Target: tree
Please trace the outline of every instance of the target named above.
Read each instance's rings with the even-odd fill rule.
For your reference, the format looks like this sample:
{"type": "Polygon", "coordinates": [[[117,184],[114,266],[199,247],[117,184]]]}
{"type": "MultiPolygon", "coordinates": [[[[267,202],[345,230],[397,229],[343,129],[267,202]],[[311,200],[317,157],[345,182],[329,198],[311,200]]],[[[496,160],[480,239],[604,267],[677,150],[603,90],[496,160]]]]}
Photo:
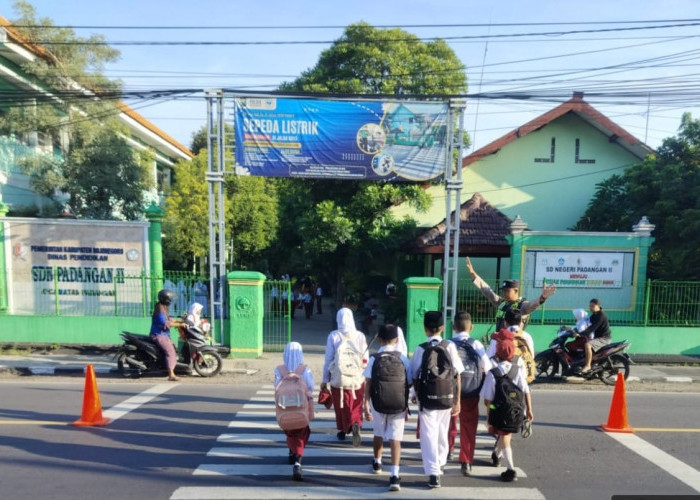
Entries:
{"type": "MultiPolygon", "coordinates": [[[[352,287],[358,276],[367,276],[374,273],[389,275],[394,266],[391,261],[399,247],[415,232],[415,223],[410,220],[396,221],[389,210],[392,205],[403,202],[409,203],[417,210],[424,210],[431,201],[422,186],[409,183],[392,184],[379,182],[283,179],[280,183],[280,231],[277,249],[283,249],[287,259],[273,253],[272,261],[283,262],[285,266],[302,264],[305,270],[313,270],[338,284],[336,297],[342,301],[344,282],[352,287]]],[[[400,29],[377,29],[364,22],[347,27],[342,37],[322,53],[316,65],[294,81],[280,86],[285,91],[325,92],[359,94],[423,95],[454,94],[466,91],[466,79],[463,65],[444,41],[424,43],[415,36],[400,29]]],[[[293,271],[289,267],[276,270],[281,273],[293,271]]],[[[358,288],[364,285],[356,282],[358,288]]]]}
{"type": "Polygon", "coordinates": [[[671,280],[700,280],[700,122],[685,113],[677,136],[665,139],[655,154],[649,156],[642,162],[625,170],[623,176],[614,176],[599,185],[585,213],[574,229],[583,230],[629,231],[645,214],[656,227],[650,257],[649,274],[651,278],[671,280]]]}
{"type": "Polygon", "coordinates": [[[46,94],[29,92],[19,97],[0,117],[0,132],[20,138],[42,133],[53,145],[49,151],[24,157],[18,164],[29,176],[31,185],[34,190],[55,202],[55,211],[67,199],[76,215],[88,218],[119,219],[138,219],[145,203],[146,191],[155,186],[148,173],[154,160],[151,150],[136,152],[127,143],[128,132],[113,119],[119,114],[115,99],[119,93],[119,84],[104,77],[101,72],[104,64],[118,58],[120,52],[103,44],[105,38],[98,34],[87,38],[78,37],[72,29],[57,27],[47,18],[37,19],[35,8],[25,1],[15,1],[14,8],[18,16],[13,22],[16,31],[30,44],[36,45],[42,56],[23,66],[24,71],[49,89],[58,99],[47,98],[46,94]],[[108,97],[103,99],[93,99],[96,94],[108,97]],[[56,154],[56,148],[60,143],[60,154],[56,154]]]}
{"type": "MultiPolygon", "coordinates": [[[[204,271],[205,260],[209,252],[209,232],[208,187],[205,177],[208,166],[208,150],[202,149],[192,161],[181,160],[175,165],[174,182],[171,193],[166,202],[164,255],[169,267],[204,271]]],[[[277,194],[274,182],[265,178],[228,175],[225,179],[224,189],[225,205],[225,240],[229,266],[241,269],[250,268],[260,252],[269,246],[276,236],[277,220],[277,194]]]]}

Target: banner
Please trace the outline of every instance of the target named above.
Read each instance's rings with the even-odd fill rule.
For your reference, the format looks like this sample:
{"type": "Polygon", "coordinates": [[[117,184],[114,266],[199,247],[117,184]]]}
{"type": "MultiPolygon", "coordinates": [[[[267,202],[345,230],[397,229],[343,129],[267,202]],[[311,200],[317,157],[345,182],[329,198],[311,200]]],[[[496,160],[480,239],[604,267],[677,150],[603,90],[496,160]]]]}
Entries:
{"type": "Polygon", "coordinates": [[[536,251],[535,256],[535,286],[540,287],[544,278],[547,283],[562,287],[601,288],[622,288],[622,283],[624,256],[624,252],[571,252],[549,251],[536,251]]]}
{"type": "Polygon", "coordinates": [[[273,177],[293,177],[398,181],[424,181],[441,179],[444,174],[447,151],[447,131],[448,103],[321,100],[265,97],[247,98],[235,98],[235,127],[237,172],[250,175],[273,177]]]}

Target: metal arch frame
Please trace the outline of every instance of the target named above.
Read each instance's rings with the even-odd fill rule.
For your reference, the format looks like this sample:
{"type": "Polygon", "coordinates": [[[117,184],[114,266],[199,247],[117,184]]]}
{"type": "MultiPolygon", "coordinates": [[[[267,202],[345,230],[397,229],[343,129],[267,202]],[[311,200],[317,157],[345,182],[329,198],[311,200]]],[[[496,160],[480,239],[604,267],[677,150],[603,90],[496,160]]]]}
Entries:
{"type": "MultiPolygon", "coordinates": [[[[214,323],[213,331],[219,333],[219,342],[224,343],[224,288],[226,271],[225,258],[224,193],[225,155],[224,89],[206,90],[207,113],[208,170],[206,176],[208,187],[209,217],[209,261],[211,318],[214,323]],[[219,310],[219,320],[216,319],[217,306],[219,310]]],[[[453,320],[456,313],[458,270],[460,216],[462,181],[461,161],[463,152],[464,116],[467,101],[463,99],[451,99],[449,103],[449,114],[447,128],[448,149],[445,162],[446,218],[446,225],[442,271],[443,271],[443,318],[446,322],[448,316],[453,320]]]]}
{"type": "Polygon", "coordinates": [[[453,321],[456,314],[460,232],[461,191],[463,186],[461,161],[463,152],[464,114],[466,107],[466,99],[451,99],[449,104],[450,114],[448,121],[448,149],[445,166],[446,209],[444,247],[442,268],[443,274],[443,285],[442,304],[443,320],[446,325],[448,316],[453,321]]]}
{"type": "Polygon", "coordinates": [[[210,315],[213,325],[212,330],[215,340],[222,344],[224,340],[224,321],[225,313],[224,306],[226,269],[225,260],[224,194],[225,148],[224,105],[224,92],[220,90],[207,90],[205,94],[207,101],[207,127],[208,169],[206,175],[208,187],[208,200],[209,218],[208,222],[209,236],[209,272],[210,282],[209,291],[210,315]]]}

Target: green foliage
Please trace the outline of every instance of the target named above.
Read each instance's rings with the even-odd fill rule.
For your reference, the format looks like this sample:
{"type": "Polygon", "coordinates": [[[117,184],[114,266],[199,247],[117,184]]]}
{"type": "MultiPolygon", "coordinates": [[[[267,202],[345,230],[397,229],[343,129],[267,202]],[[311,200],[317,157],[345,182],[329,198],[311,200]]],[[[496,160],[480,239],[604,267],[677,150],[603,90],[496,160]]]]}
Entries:
{"type": "MultiPolygon", "coordinates": [[[[205,176],[208,168],[207,149],[202,149],[192,161],[181,160],[175,166],[175,181],[171,193],[166,202],[166,217],[164,221],[164,257],[170,267],[187,268],[193,266],[202,269],[205,257],[209,254],[209,229],[208,188],[205,176]]],[[[269,179],[258,177],[248,177],[226,176],[224,189],[225,203],[225,222],[228,262],[237,269],[250,267],[262,250],[268,247],[276,236],[277,220],[277,196],[275,184],[269,179]]]]}
{"type": "MultiPolygon", "coordinates": [[[[422,186],[408,183],[391,184],[383,182],[280,179],[280,226],[278,244],[270,252],[269,262],[280,262],[279,269],[272,269],[273,273],[311,271],[325,281],[339,283],[338,296],[345,295],[341,283],[360,288],[349,292],[363,291],[373,275],[392,275],[396,267],[396,253],[405,242],[416,235],[415,223],[411,220],[396,221],[389,210],[393,204],[407,203],[418,211],[424,211],[432,201],[422,186]]],[[[429,95],[463,93],[467,87],[463,65],[444,41],[422,42],[416,36],[399,29],[377,29],[365,23],[359,23],[347,27],[342,37],[321,54],[317,64],[294,81],[282,85],[281,90],[354,94],[429,95]]]]}
{"type": "Polygon", "coordinates": [[[655,239],[650,256],[649,278],[672,280],[700,280],[700,122],[685,114],[677,136],[665,139],[655,155],[650,155],[642,162],[626,170],[622,176],[614,176],[600,184],[586,212],[575,228],[579,230],[628,231],[645,215],[656,227],[652,235],[655,239]]]}
{"type": "Polygon", "coordinates": [[[116,60],[120,56],[118,51],[102,44],[105,38],[97,34],[87,38],[77,36],[73,29],[56,27],[49,18],[37,18],[35,8],[25,1],[16,1],[14,7],[19,16],[12,21],[16,30],[27,42],[36,44],[42,56],[23,66],[23,70],[40,86],[57,95],[60,99],[46,99],[44,94],[20,96],[0,118],[0,132],[22,140],[34,133],[46,134],[53,144],[45,152],[27,156],[20,161],[20,166],[29,176],[32,189],[58,204],[67,198],[75,215],[87,218],[140,220],[147,190],[154,187],[149,174],[153,169],[154,155],[149,149],[137,152],[127,143],[128,131],[112,119],[120,112],[111,96],[118,97],[119,84],[109,80],[101,74],[104,63],[116,60]],[[93,91],[108,94],[108,98],[88,100],[79,95],[93,91]]]}

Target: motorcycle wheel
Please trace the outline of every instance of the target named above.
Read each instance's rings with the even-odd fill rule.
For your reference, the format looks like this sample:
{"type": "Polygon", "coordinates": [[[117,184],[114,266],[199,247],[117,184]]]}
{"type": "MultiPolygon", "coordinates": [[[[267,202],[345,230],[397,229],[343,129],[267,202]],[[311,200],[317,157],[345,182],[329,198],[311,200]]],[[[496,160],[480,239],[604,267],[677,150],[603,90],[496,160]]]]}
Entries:
{"type": "Polygon", "coordinates": [[[546,358],[537,362],[536,369],[536,380],[545,378],[549,379],[554,378],[557,374],[559,370],[559,362],[550,358],[546,358]]]}
{"type": "Polygon", "coordinates": [[[126,359],[127,355],[125,353],[121,353],[117,360],[117,367],[120,374],[125,377],[132,378],[140,378],[141,374],[140,370],[133,368],[127,363],[126,359]]]}
{"type": "Polygon", "coordinates": [[[194,359],[193,366],[196,372],[203,377],[211,377],[216,375],[221,371],[223,362],[219,353],[212,351],[208,351],[206,352],[200,352],[198,356],[194,359]]]}
{"type": "Polygon", "coordinates": [[[614,386],[616,383],[618,373],[623,373],[624,378],[626,381],[629,375],[630,367],[629,361],[626,357],[619,355],[612,355],[602,364],[602,371],[599,375],[599,377],[604,384],[614,386]]]}

